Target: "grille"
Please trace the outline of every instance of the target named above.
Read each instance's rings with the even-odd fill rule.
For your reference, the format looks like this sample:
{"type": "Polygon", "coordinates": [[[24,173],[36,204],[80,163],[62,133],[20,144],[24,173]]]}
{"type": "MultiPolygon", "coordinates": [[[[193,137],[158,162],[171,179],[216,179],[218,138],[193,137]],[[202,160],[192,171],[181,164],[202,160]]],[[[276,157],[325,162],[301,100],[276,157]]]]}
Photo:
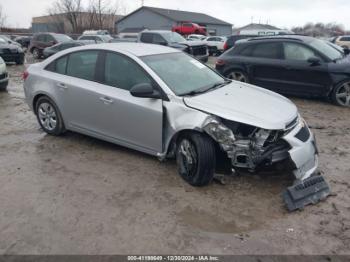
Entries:
{"type": "Polygon", "coordinates": [[[303,142],[306,142],[310,137],[310,132],[307,126],[305,126],[294,136],[298,139],[303,142]]]}
{"type": "Polygon", "coordinates": [[[195,46],[191,47],[192,51],[192,55],[195,56],[199,56],[208,54],[207,53],[207,47],[205,46],[195,46]]]}

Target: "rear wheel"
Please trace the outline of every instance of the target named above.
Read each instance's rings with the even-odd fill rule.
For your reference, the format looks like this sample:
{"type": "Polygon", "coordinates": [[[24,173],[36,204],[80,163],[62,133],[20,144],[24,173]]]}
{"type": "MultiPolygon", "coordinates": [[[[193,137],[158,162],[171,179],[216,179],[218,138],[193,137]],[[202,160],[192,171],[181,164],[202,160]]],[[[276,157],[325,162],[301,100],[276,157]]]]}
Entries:
{"type": "Polygon", "coordinates": [[[24,63],[24,57],[22,58],[20,58],[16,60],[16,64],[19,65],[23,65],[24,63]]]}
{"type": "Polygon", "coordinates": [[[176,152],[176,156],[179,174],[184,180],[193,186],[199,186],[197,187],[208,185],[212,180],[214,176],[216,161],[215,147],[212,140],[208,137],[202,134],[198,133],[194,133],[192,134],[188,134],[181,137],[178,142],[176,152]]]}
{"type": "Polygon", "coordinates": [[[62,117],[57,106],[56,105],[51,99],[45,96],[39,98],[36,104],[36,113],[38,121],[43,130],[47,133],[51,135],[59,136],[65,132],[65,129],[62,117]]]}
{"type": "Polygon", "coordinates": [[[237,70],[234,70],[230,71],[230,72],[226,74],[226,77],[232,80],[238,81],[241,82],[249,83],[249,80],[245,73],[242,72],[237,70]]]}
{"type": "Polygon", "coordinates": [[[346,81],[341,83],[337,85],[334,89],[332,93],[332,101],[336,104],[340,106],[346,107],[350,107],[350,80],[348,80],[346,81]]]}
{"type": "Polygon", "coordinates": [[[35,48],[32,50],[33,56],[35,59],[39,59],[41,55],[40,56],[40,52],[39,49],[35,48]]]}

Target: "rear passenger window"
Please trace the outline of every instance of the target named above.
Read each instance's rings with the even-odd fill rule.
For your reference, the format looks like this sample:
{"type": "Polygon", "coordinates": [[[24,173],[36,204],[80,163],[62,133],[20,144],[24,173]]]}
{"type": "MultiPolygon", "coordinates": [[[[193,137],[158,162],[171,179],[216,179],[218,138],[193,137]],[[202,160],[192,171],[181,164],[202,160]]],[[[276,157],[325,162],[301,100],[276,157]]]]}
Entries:
{"type": "Polygon", "coordinates": [[[281,59],[280,51],[280,47],[281,47],[280,43],[264,43],[260,44],[257,44],[252,52],[252,56],[255,57],[263,58],[276,59],[281,59]]]}
{"type": "Polygon", "coordinates": [[[56,60],[56,65],[55,72],[59,74],[66,74],[66,70],[68,57],[66,56],[56,60]]]}
{"type": "Polygon", "coordinates": [[[67,58],[67,56],[64,56],[52,62],[47,66],[46,66],[45,70],[52,72],[54,72],[60,74],[66,74],[67,58]]]}
{"type": "Polygon", "coordinates": [[[106,54],[105,66],[104,83],[111,86],[126,90],[130,90],[134,85],[144,83],[152,83],[151,78],[147,74],[147,73],[142,70],[140,66],[133,61],[121,55],[114,53],[109,53],[106,54]]]}
{"type": "Polygon", "coordinates": [[[242,49],[240,53],[241,56],[251,56],[252,54],[252,53],[254,46],[250,45],[251,46],[248,46],[242,49]]]}
{"type": "Polygon", "coordinates": [[[83,52],[78,52],[70,54],[69,57],[67,68],[67,75],[83,79],[92,81],[95,80],[95,72],[98,56],[99,51],[81,51],[83,52]]]}

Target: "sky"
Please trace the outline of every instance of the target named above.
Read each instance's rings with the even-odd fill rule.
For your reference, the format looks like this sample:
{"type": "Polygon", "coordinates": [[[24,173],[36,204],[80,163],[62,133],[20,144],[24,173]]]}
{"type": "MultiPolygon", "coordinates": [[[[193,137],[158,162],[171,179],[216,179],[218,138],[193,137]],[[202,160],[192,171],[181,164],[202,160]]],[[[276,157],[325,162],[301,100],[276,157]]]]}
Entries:
{"type": "MultiPolygon", "coordinates": [[[[346,29],[350,30],[350,0],[249,0],[150,0],[144,0],[144,5],[157,7],[205,13],[231,23],[236,27],[240,27],[252,22],[257,23],[268,23],[281,28],[286,28],[290,29],[293,26],[301,26],[308,22],[321,22],[325,23],[334,22],[339,23],[344,25],[346,29]]],[[[55,0],[0,0],[0,3],[7,18],[7,24],[12,27],[29,27],[33,16],[45,15],[47,10],[55,0]]],[[[112,3],[116,1],[122,3],[126,10],[130,12],[141,6],[142,0],[106,0],[112,3]]],[[[90,0],[81,0],[86,4],[90,0]]]]}

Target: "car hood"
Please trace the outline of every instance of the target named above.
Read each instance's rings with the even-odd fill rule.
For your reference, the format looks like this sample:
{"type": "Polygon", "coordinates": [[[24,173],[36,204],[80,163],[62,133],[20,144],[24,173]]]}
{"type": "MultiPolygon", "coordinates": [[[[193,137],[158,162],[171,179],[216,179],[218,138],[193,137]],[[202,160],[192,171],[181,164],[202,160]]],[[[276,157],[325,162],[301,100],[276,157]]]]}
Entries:
{"type": "Polygon", "coordinates": [[[284,97],[273,92],[258,87],[243,83],[233,82],[232,83],[221,88],[199,95],[191,97],[185,97],[184,101],[187,106],[229,120],[254,126],[269,130],[282,130],[297,117],[298,111],[296,107],[291,101],[284,97]]]}

